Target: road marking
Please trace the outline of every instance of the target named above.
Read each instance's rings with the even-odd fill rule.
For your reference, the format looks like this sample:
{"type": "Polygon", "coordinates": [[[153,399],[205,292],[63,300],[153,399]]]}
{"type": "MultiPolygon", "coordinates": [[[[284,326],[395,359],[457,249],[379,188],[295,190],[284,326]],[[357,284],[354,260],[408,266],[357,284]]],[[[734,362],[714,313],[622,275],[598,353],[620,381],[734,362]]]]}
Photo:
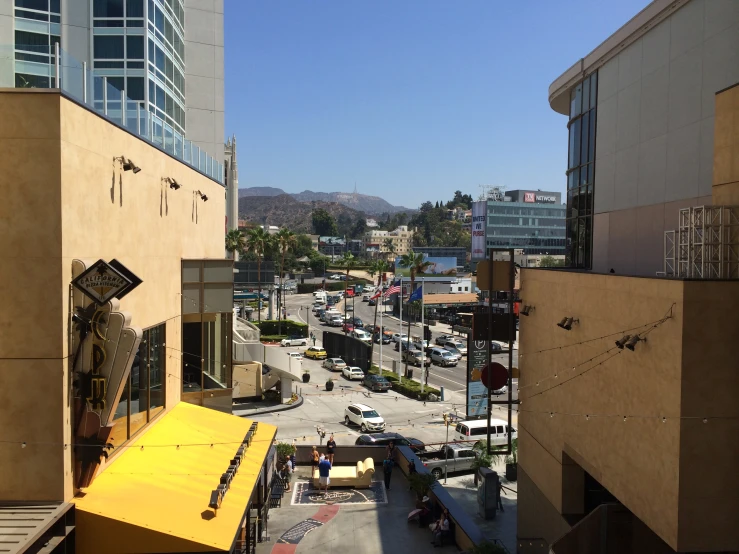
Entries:
{"type": "Polygon", "coordinates": [[[309,403],[313,405],[315,405],[315,404],[311,399],[306,397],[305,400],[309,403]]]}

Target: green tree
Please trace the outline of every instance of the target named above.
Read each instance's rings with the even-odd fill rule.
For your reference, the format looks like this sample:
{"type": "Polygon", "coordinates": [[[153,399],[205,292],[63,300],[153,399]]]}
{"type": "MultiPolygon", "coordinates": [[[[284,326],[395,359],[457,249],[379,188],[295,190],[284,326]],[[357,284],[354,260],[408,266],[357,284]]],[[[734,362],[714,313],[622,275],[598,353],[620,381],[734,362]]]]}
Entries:
{"type": "Polygon", "coordinates": [[[271,237],[263,227],[255,227],[249,231],[246,240],[246,248],[256,256],[258,280],[258,301],[257,305],[258,317],[258,321],[261,322],[261,310],[260,308],[262,299],[261,294],[261,262],[267,249],[272,241],[271,237]]]}
{"type": "MultiPolygon", "coordinates": [[[[375,260],[370,267],[370,275],[373,276],[376,272],[378,275],[377,286],[381,294],[382,277],[388,268],[387,262],[383,260],[375,260]]],[[[381,297],[376,300],[375,307],[372,342],[372,347],[370,355],[370,360],[369,367],[372,367],[372,362],[375,342],[374,337],[374,333],[377,326],[377,312],[379,304],[381,303],[382,297],[381,297]]],[[[380,368],[380,375],[382,370],[382,360],[380,360],[378,364],[380,368]]],[[[382,330],[380,330],[380,340],[382,340],[382,330]]]]}
{"type": "Polygon", "coordinates": [[[338,236],[338,230],[336,222],[332,215],[322,208],[318,208],[312,212],[312,224],[314,233],[323,236],[338,236]]]}
{"type": "Polygon", "coordinates": [[[564,261],[557,259],[550,255],[544,255],[540,260],[539,267],[564,267],[564,261]]]}
{"type": "Polygon", "coordinates": [[[394,254],[396,250],[396,248],[394,243],[391,238],[388,238],[384,239],[383,244],[384,248],[388,251],[391,257],[394,258],[394,254]]]}
{"type": "Polygon", "coordinates": [[[246,241],[243,232],[237,229],[228,231],[226,235],[225,240],[225,248],[231,254],[234,261],[238,261],[239,255],[244,249],[246,245],[246,241]]]}
{"type": "Polygon", "coordinates": [[[338,215],[337,222],[337,236],[351,236],[353,228],[354,222],[352,218],[344,212],[342,212],[338,215]]]}
{"type": "MultiPolygon", "coordinates": [[[[358,260],[349,252],[345,252],[341,259],[338,262],[338,264],[346,269],[345,292],[344,298],[345,312],[345,316],[347,315],[346,306],[346,302],[348,301],[346,293],[347,292],[350,273],[358,264],[358,260]]],[[[347,331],[345,326],[345,331],[345,335],[347,331]]]]}
{"type": "Polygon", "coordinates": [[[366,218],[363,216],[357,220],[352,229],[350,235],[352,238],[359,239],[364,235],[367,229],[366,218]]]}
{"type": "MultiPolygon", "coordinates": [[[[278,298],[282,299],[285,292],[283,287],[283,283],[285,259],[286,254],[291,248],[294,249],[297,244],[296,234],[283,226],[274,237],[275,242],[280,251],[281,255],[279,282],[280,289],[278,298]]],[[[278,335],[281,335],[282,318],[281,307],[285,303],[281,301],[278,307],[278,335]]]]}
{"type": "Polygon", "coordinates": [[[293,250],[296,257],[299,258],[304,256],[308,256],[311,251],[313,251],[312,239],[309,235],[302,233],[296,235],[296,244],[293,250]]]}
{"type": "MultiPolygon", "coordinates": [[[[408,253],[401,256],[400,265],[405,268],[409,268],[409,274],[411,285],[410,289],[412,294],[414,290],[416,275],[425,271],[432,263],[425,261],[423,253],[415,253],[412,249],[408,253]]],[[[408,358],[406,358],[404,373],[405,377],[408,378],[408,358]]],[[[408,316],[408,332],[407,334],[410,341],[410,334],[411,318],[409,313],[408,316]]],[[[402,303],[402,293],[401,291],[400,300],[402,303]]]]}
{"type": "Polygon", "coordinates": [[[426,212],[430,211],[434,209],[434,205],[429,201],[425,201],[420,207],[420,211],[422,212],[426,212]]]}

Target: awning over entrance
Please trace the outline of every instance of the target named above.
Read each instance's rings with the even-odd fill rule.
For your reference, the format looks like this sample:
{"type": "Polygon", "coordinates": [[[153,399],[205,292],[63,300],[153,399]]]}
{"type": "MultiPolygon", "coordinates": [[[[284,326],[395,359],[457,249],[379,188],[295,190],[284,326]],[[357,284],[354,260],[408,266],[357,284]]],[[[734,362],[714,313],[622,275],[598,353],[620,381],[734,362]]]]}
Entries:
{"type": "Polygon", "coordinates": [[[439,293],[435,294],[427,294],[424,300],[426,307],[444,308],[447,307],[473,306],[479,304],[479,298],[477,293],[439,293]]]}
{"type": "Polygon", "coordinates": [[[277,427],[260,423],[217,513],[209,508],[211,492],[216,489],[253,422],[245,419],[186,403],[181,402],[151,426],[143,435],[126,445],[126,451],[113,461],[74,502],[76,506],[76,550],[78,554],[123,554],[173,552],[229,552],[233,545],[260,472],[276,434],[277,427]]]}

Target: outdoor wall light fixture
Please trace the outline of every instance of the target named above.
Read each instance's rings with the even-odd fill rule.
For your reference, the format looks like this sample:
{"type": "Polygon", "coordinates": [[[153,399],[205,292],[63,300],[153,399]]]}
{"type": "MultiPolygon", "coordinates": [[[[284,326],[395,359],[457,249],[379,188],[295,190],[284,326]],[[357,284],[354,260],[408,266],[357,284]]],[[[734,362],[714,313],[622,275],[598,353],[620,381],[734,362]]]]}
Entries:
{"type": "Polygon", "coordinates": [[[569,331],[572,329],[572,325],[575,323],[579,323],[579,319],[574,319],[571,317],[566,317],[561,320],[561,321],[557,323],[557,326],[566,330],[569,331]]]}
{"type": "Polygon", "coordinates": [[[620,339],[616,341],[615,342],[616,346],[620,349],[622,350],[631,337],[631,335],[625,335],[620,339]]]}
{"type": "Polygon", "coordinates": [[[639,342],[646,342],[646,338],[643,338],[638,335],[633,335],[624,345],[628,350],[634,351],[635,347],[635,345],[639,342]]]}
{"type": "Polygon", "coordinates": [[[207,202],[208,198],[207,195],[203,194],[200,190],[196,191],[196,192],[199,196],[204,202],[207,202]]]}
{"type": "Polygon", "coordinates": [[[529,316],[531,311],[535,310],[534,306],[527,305],[521,310],[520,311],[520,315],[529,316]]]}
{"type": "Polygon", "coordinates": [[[163,181],[169,184],[169,188],[174,189],[172,190],[177,190],[183,186],[174,179],[169,177],[165,177],[164,179],[163,177],[163,181]]]}
{"type": "Polygon", "coordinates": [[[141,168],[137,166],[132,160],[124,157],[125,156],[121,156],[113,159],[116,161],[120,161],[122,166],[123,171],[127,171],[132,170],[134,174],[135,174],[141,171],[141,168]]]}

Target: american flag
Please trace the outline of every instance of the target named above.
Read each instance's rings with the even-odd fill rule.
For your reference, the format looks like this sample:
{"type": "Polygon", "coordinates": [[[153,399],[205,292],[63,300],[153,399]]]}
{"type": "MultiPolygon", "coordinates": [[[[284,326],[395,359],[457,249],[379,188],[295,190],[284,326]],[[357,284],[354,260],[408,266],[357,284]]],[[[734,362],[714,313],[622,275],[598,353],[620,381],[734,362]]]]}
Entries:
{"type": "Polygon", "coordinates": [[[392,294],[399,293],[401,289],[400,286],[400,281],[396,281],[388,288],[384,295],[385,298],[389,297],[392,294]]]}

